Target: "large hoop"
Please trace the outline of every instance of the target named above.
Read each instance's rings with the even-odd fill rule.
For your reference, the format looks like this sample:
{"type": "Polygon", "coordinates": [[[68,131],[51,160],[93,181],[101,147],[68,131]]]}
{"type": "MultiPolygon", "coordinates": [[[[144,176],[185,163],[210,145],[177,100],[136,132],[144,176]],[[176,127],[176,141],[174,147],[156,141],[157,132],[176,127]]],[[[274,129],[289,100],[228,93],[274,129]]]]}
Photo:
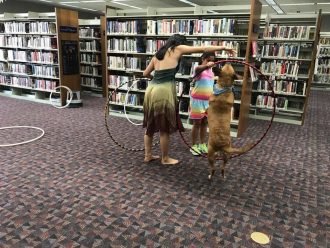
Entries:
{"type": "MultiPolygon", "coordinates": [[[[229,63],[235,63],[242,64],[246,66],[248,66],[258,72],[261,76],[265,78],[269,84],[271,89],[271,96],[275,97],[275,94],[272,86],[273,86],[269,79],[257,68],[254,66],[243,61],[226,59],[227,60],[218,61],[214,63],[216,64],[229,63]]],[[[276,108],[276,103],[274,103],[273,111],[272,114],[271,119],[267,128],[259,140],[252,145],[246,152],[240,154],[232,155],[229,159],[240,156],[244,154],[252,149],[258,145],[266,135],[270,129],[271,125],[272,125],[275,114],[276,108]]],[[[193,149],[186,140],[183,135],[181,131],[179,129],[179,133],[183,141],[189,149],[193,149]]],[[[208,156],[198,151],[196,151],[198,154],[205,158],[208,156]]],[[[182,97],[183,93],[184,92],[182,92],[179,98],[179,102],[182,97]]],[[[177,119],[180,118],[178,112],[177,114],[177,119]]],[[[200,74],[201,72],[194,76],[194,78],[200,74]]],[[[218,157],[217,160],[221,160],[223,159],[218,157]]]]}

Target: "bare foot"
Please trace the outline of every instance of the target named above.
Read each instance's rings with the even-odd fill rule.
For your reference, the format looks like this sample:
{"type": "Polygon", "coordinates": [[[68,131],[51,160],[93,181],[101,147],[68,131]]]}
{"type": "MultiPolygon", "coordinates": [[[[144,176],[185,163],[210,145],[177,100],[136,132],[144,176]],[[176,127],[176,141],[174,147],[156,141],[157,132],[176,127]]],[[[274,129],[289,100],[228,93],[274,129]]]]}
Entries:
{"type": "Polygon", "coordinates": [[[153,155],[145,157],[144,162],[147,163],[151,162],[152,161],[156,160],[160,158],[159,156],[151,156],[153,155]]]}
{"type": "Polygon", "coordinates": [[[170,158],[166,158],[168,159],[162,159],[161,163],[164,165],[175,165],[179,163],[179,160],[174,159],[170,158]]]}

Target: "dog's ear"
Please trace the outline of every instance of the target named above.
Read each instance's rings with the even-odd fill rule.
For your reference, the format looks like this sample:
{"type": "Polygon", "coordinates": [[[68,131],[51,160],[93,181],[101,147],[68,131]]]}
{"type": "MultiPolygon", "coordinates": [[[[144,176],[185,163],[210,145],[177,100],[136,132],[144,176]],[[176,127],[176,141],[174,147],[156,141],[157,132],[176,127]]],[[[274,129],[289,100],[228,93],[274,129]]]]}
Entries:
{"type": "Polygon", "coordinates": [[[212,70],[215,76],[219,76],[220,78],[221,74],[221,69],[219,67],[215,66],[211,68],[213,69],[212,70]]]}

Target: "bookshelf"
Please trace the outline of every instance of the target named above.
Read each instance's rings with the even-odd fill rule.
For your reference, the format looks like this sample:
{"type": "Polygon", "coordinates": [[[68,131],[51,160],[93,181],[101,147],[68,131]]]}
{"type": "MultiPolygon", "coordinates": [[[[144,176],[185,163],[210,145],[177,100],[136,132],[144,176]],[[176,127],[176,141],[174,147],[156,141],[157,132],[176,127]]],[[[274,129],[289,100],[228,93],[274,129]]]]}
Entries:
{"type": "MultiPolygon", "coordinates": [[[[81,91],[76,79],[79,74],[79,67],[77,74],[68,76],[63,73],[64,62],[66,55],[63,56],[61,44],[68,42],[73,42],[78,39],[77,34],[69,33],[62,27],[77,27],[77,12],[64,9],[56,8],[55,12],[39,13],[34,12],[22,13],[5,13],[0,16],[0,94],[2,95],[44,103],[50,103],[49,96],[51,92],[55,92],[55,88],[62,85],[66,86],[75,91],[81,91]]],[[[67,95],[65,90],[61,90],[57,96],[59,105],[65,105],[67,95]]]]}
{"type": "Polygon", "coordinates": [[[320,18],[321,14],[296,15],[270,15],[266,17],[266,25],[263,31],[263,37],[261,40],[260,59],[261,65],[260,69],[264,74],[269,76],[272,82],[276,98],[267,95],[270,86],[264,81],[255,81],[252,88],[252,94],[250,112],[250,118],[269,120],[272,114],[274,104],[276,104],[276,113],[274,121],[299,125],[303,125],[307,107],[310,90],[313,78],[315,61],[320,29],[320,18]]]}
{"type": "Polygon", "coordinates": [[[312,87],[315,88],[321,89],[325,89],[330,88],[330,32],[321,32],[320,34],[320,38],[318,46],[316,60],[315,64],[314,79],[312,87]]]}
{"type": "MultiPolygon", "coordinates": [[[[187,14],[168,14],[164,18],[161,14],[167,9],[147,9],[145,13],[139,12],[137,16],[107,8],[106,32],[107,38],[107,81],[108,89],[112,90],[124,82],[129,82],[119,89],[117,94],[110,96],[110,112],[114,115],[123,116],[123,107],[126,97],[127,103],[126,109],[131,118],[142,120],[143,116],[142,108],[144,93],[148,82],[140,82],[132,86],[135,79],[141,77],[145,68],[154,54],[172,34],[177,33],[184,34],[191,45],[223,45],[231,47],[237,51],[237,55],[235,59],[244,60],[250,51],[251,42],[257,39],[259,33],[253,31],[253,28],[259,28],[261,5],[259,1],[253,0],[250,13],[208,14],[202,8],[198,9],[194,8],[191,12],[187,13],[189,8],[176,9],[175,11],[187,14]],[[126,94],[130,87],[130,93],[126,94]]],[[[231,124],[232,136],[240,136],[244,131],[247,125],[252,83],[250,82],[248,70],[243,66],[234,64],[235,70],[245,77],[243,82],[237,82],[240,92],[234,102],[233,116],[231,124]]],[[[194,68],[198,63],[201,53],[182,56],[179,70],[176,76],[178,97],[183,91],[183,96],[180,102],[179,112],[185,126],[190,127],[188,120],[188,114],[190,83],[194,68]]],[[[217,60],[226,59],[225,53],[221,52],[215,54],[217,60]]],[[[247,56],[250,62],[251,56],[247,56]]]]}
{"type": "Polygon", "coordinates": [[[79,19],[79,29],[80,51],[81,82],[81,86],[83,91],[89,91],[99,95],[106,96],[106,67],[104,66],[103,59],[105,52],[104,36],[105,28],[105,17],[103,16],[99,19],[79,19]]]}

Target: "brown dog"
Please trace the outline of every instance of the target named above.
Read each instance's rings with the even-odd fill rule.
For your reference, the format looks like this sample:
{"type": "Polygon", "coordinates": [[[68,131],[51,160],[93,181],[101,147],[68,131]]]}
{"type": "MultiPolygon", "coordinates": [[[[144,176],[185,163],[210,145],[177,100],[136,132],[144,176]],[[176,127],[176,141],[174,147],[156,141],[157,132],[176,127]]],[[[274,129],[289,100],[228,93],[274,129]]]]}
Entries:
{"type": "Polygon", "coordinates": [[[221,169],[222,176],[225,177],[225,167],[232,154],[238,154],[243,153],[250,149],[252,145],[248,145],[241,148],[235,148],[231,146],[230,128],[231,116],[231,110],[234,103],[234,95],[232,89],[232,87],[234,80],[242,77],[236,74],[231,64],[225,64],[221,70],[214,68],[214,72],[215,76],[218,76],[217,85],[217,90],[215,90],[213,95],[209,98],[209,107],[207,111],[208,115],[209,136],[208,145],[208,158],[210,174],[208,179],[211,179],[215,172],[215,161],[216,153],[221,153],[223,160],[223,166],[221,169]]]}

